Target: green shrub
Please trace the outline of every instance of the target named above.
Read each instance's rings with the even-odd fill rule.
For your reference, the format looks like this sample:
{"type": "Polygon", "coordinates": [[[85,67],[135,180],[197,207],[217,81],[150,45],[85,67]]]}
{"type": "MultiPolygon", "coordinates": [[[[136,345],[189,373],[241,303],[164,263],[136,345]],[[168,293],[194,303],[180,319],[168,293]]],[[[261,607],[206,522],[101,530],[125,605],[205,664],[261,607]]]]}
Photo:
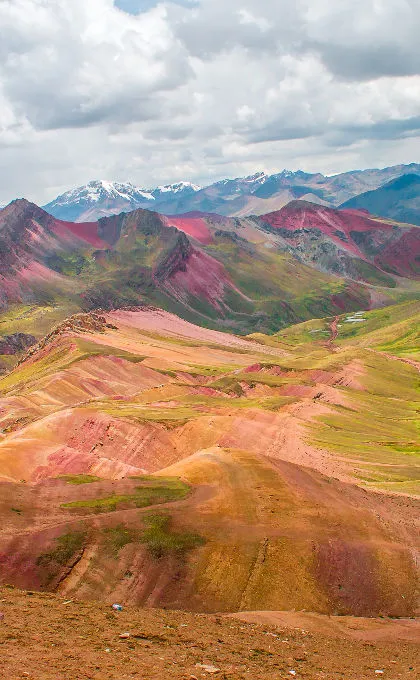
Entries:
{"type": "Polygon", "coordinates": [[[147,547],[152,556],[158,559],[170,554],[174,554],[180,557],[184,556],[188,551],[203,544],[204,540],[200,535],[190,532],[174,532],[171,528],[171,516],[165,513],[155,513],[144,516],[144,523],[146,527],[140,537],[140,541],[144,543],[147,547]]]}

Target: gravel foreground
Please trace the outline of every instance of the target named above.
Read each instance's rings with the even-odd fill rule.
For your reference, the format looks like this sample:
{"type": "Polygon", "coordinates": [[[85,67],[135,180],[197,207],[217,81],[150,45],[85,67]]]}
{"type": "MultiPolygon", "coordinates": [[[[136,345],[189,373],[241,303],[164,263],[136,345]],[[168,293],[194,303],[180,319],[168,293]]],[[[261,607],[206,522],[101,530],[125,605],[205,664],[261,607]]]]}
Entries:
{"type": "Polygon", "coordinates": [[[414,679],[419,677],[420,661],[420,642],[397,639],[393,642],[349,639],[312,632],[299,628],[287,628],[262,624],[249,624],[230,617],[127,607],[115,612],[109,604],[71,601],[49,594],[28,593],[6,587],[0,589],[0,676],[6,680],[124,680],[132,678],[139,680],[200,680],[207,678],[230,680],[277,680],[290,678],[361,680],[367,678],[414,679]]]}

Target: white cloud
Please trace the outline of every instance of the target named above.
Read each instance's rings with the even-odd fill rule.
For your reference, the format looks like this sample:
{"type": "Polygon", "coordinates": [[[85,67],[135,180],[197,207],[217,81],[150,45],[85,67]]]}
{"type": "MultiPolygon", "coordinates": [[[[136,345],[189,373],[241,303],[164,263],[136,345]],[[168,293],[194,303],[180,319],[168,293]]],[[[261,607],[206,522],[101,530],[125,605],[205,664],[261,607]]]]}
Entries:
{"type": "Polygon", "coordinates": [[[330,171],[415,160],[418,156],[420,125],[420,48],[418,42],[420,4],[415,0],[294,0],[204,0],[200,2],[125,0],[125,12],[108,0],[0,0],[0,203],[22,194],[42,203],[64,188],[97,177],[134,181],[145,186],[187,178],[200,183],[262,169],[273,171],[283,167],[330,171]]]}

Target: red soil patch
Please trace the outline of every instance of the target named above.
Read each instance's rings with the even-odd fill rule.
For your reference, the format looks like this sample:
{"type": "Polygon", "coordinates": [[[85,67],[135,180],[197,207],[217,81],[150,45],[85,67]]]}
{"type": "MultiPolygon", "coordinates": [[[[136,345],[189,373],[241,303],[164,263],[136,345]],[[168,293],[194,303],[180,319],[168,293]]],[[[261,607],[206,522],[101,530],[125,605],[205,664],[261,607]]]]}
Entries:
{"type": "Polygon", "coordinates": [[[204,245],[211,243],[213,239],[204,217],[199,216],[183,215],[176,215],[174,216],[162,217],[167,227],[175,226],[176,228],[197,240],[204,245]]]}
{"type": "MultiPolygon", "coordinates": [[[[195,340],[208,344],[217,344],[221,346],[231,347],[250,351],[261,352],[261,345],[253,341],[244,339],[230,334],[201,327],[184,320],[173,314],[157,309],[143,308],[136,311],[117,310],[106,315],[111,323],[124,324],[140,330],[156,332],[166,335],[195,340]]],[[[268,348],[264,348],[265,353],[270,353],[268,348]]],[[[276,350],[274,353],[278,355],[280,351],[276,350]]]]}
{"type": "Polygon", "coordinates": [[[374,260],[376,266],[386,269],[403,277],[414,278],[418,278],[420,271],[420,228],[413,228],[402,236],[399,240],[386,246],[374,260]]]}
{"type": "Polygon", "coordinates": [[[74,237],[81,241],[88,243],[94,247],[100,249],[105,249],[110,246],[98,236],[98,223],[94,222],[78,223],[66,222],[58,220],[54,220],[49,226],[50,230],[62,241],[74,241],[74,237]]]}
{"type": "Polygon", "coordinates": [[[187,306],[189,306],[189,296],[205,299],[224,316],[226,307],[224,303],[225,289],[234,289],[242,298],[247,299],[238,288],[236,288],[228,276],[226,271],[222,264],[207,254],[194,248],[189,257],[185,269],[178,269],[166,282],[164,287],[187,306]]]}
{"type": "Polygon", "coordinates": [[[260,364],[255,364],[253,365],[248,367],[244,369],[243,373],[257,373],[261,371],[262,369],[262,365],[260,364]]]}
{"type": "Polygon", "coordinates": [[[304,202],[294,201],[278,211],[262,216],[262,220],[274,227],[286,229],[292,232],[303,229],[317,229],[327,236],[343,249],[347,250],[363,259],[367,259],[352,239],[351,232],[376,232],[380,230],[390,233],[393,228],[391,224],[377,221],[360,212],[352,210],[338,210],[304,202]],[[341,232],[345,239],[339,237],[336,232],[341,232]]]}

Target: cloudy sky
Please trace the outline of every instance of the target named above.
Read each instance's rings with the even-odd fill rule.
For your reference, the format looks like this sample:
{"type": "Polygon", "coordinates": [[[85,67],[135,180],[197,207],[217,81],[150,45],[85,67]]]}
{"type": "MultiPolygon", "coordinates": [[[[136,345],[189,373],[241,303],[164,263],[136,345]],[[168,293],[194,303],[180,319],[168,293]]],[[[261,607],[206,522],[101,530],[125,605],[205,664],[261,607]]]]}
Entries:
{"type": "Polygon", "coordinates": [[[224,177],[246,175],[262,169],[273,173],[284,168],[333,173],[355,168],[376,167],[420,160],[420,0],[138,0],[0,0],[0,204],[22,195],[41,204],[66,189],[99,178],[130,182],[146,187],[184,179],[206,184],[224,177]]]}

